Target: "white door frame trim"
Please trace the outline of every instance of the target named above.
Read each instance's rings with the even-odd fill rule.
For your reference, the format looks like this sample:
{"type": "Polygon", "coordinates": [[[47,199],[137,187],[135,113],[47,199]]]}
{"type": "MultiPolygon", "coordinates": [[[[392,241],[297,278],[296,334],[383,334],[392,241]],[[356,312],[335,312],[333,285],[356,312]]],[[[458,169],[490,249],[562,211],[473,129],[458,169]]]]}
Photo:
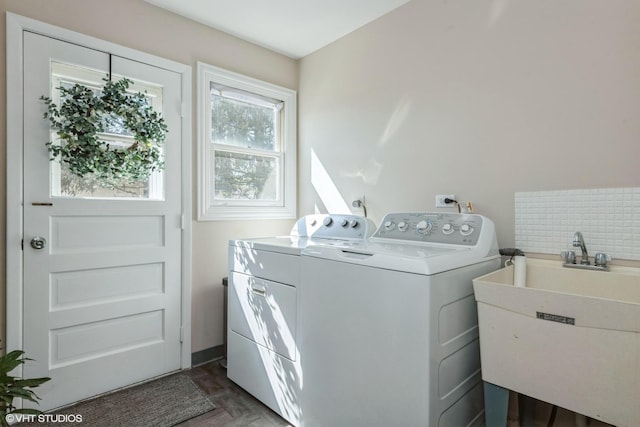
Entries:
{"type": "Polygon", "coordinates": [[[7,12],[6,17],[7,125],[7,201],[6,274],[6,343],[5,347],[7,352],[22,348],[23,338],[23,261],[22,257],[23,225],[23,32],[28,31],[142,62],[181,74],[182,116],[181,140],[182,144],[182,219],[181,310],[182,343],[181,354],[181,369],[188,369],[191,365],[191,289],[192,229],[191,225],[192,211],[192,136],[191,103],[192,93],[192,67],[59,27],[7,12]]]}

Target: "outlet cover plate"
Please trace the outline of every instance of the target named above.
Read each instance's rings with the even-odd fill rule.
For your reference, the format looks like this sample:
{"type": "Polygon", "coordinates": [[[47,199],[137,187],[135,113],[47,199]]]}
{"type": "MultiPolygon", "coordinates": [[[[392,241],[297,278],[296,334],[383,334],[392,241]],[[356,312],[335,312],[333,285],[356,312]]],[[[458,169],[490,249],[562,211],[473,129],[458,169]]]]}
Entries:
{"type": "Polygon", "coordinates": [[[436,195],[435,198],[435,207],[438,208],[454,207],[456,206],[452,203],[450,204],[446,204],[444,200],[447,198],[454,200],[455,200],[455,195],[451,194],[446,194],[448,195],[436,195]]]}

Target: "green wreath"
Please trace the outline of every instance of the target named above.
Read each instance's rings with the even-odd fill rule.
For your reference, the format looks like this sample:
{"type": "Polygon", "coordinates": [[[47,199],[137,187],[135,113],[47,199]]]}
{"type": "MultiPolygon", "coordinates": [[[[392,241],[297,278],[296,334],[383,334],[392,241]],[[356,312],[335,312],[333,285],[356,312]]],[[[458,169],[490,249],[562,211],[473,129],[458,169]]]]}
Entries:
{"type": "Polygon", "coordinates": [[[56,132],[62,143],[49,141],[46,145],[51,155],[50,161],[58,159],[67,166],[72,173],[80,177],[90,176],[106,183],[144,181],[155,171],[162,170],[164,165],[159,144],[164,141],[167,127],[163,118],[152,107],[143,93],[127,93],[128,88],[133,82],[126,78],[116,81],[105,79],[105,85],[99,92],[80,84],[76,84],[70,87],[59,87],[61,103],[59,107],[50,97],[40,96],[48,108],[44,115],[56,132]],[[116,124],[120,124],[133,134],[134,141],[128,148],[120,149],[115,147],[100,138],[99,133],[108,132],[108,128],[116,124]]]}

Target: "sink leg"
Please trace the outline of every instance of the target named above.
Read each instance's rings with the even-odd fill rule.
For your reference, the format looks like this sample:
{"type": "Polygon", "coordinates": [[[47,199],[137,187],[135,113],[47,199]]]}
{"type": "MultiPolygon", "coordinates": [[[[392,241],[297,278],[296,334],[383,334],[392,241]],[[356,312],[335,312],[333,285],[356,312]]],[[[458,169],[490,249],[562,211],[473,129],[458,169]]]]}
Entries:
{"type": "Polygon", "coordinates": [[[485,422],[486,427],[507,427],[507,420],[509,396],[509,390],[505,388],[484,381],[485,422]]]}
{"type": "Polygon", "coordinates": [[[575,413],[575,426],[578,427],[586,427],[588,422],[587,423],[587,418],[586,416],[581,414],[575,413]]]}
{"type": "Polygon", "coordinates": [[[518,394],[519,418],[520,420],[519,425],[522,427],[535,427],[536,401],[537,400],[522,394],[518,394]]]}

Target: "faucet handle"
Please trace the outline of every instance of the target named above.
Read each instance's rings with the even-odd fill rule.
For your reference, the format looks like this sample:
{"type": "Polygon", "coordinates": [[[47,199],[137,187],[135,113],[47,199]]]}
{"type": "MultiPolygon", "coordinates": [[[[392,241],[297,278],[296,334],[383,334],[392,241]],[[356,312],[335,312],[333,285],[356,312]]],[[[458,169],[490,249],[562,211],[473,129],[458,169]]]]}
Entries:
{"type": "Polygon", "coordinates": [[[576,256],[575,251],[563,251],[559,254],[564,258],[566,264],[575,264],[576,262],[576,256]]]}
{"type": "Polygon", "coordinates": [[[596,253],[595,255],[594,264],[597,266],[605,267],[607,265],[607,261],[611,261],[611,257],[607,255],[604,253],[596,253]]]}

